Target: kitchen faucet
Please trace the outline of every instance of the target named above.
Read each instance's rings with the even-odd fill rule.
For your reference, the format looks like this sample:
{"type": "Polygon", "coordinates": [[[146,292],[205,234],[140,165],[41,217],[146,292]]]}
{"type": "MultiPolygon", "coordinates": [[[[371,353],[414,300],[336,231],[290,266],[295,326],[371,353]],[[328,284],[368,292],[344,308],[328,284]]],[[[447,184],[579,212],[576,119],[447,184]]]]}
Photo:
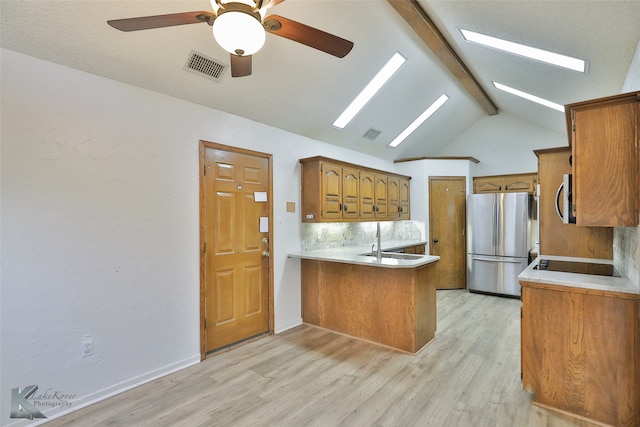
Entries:
{"type": "Polygon", "coordinates": [[[376,230],[377,243],[376,258],[379,262],[382,258],[381,241],[380,225],[380,222],[377,222],[377,232],[376,230]]]}

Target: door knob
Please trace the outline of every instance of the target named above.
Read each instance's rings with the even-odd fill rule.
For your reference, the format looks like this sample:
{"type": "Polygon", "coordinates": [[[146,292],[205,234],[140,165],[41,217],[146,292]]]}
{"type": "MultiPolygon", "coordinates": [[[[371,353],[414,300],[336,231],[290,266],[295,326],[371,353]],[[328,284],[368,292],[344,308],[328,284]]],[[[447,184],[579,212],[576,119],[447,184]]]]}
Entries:
{"type": "Polygon", "coordinates": [[[268,251],[262,251],[262,256],[265,257],[270,257],[270,252],[268,251]]]}

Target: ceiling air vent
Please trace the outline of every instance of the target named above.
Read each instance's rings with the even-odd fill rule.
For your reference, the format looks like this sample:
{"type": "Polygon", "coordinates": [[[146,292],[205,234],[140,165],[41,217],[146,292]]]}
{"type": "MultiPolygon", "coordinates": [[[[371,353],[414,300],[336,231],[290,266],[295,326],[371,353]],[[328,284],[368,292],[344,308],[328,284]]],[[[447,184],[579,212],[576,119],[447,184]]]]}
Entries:
{"type": "Polygon", "coordinates": [[[220,81],[223,74],[227,67],[227,65],[220,63],[197,52],[192,51],[184,68],[186,70],[215,81],[220,81]]]}
{"type": "Polygon", "coordinates": [[[373,141],[374,140],[381,134],[381,131],[371,128],[369,130],[368,129],[362,137],[373,141]]]}

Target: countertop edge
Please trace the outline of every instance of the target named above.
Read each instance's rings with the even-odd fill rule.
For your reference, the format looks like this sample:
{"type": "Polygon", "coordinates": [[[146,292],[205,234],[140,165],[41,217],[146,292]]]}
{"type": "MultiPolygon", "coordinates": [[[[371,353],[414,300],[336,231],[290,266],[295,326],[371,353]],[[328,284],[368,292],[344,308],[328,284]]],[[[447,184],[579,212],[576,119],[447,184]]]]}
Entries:
{"type": "MultiPolygon", "coordinates": [[[[440,257],[431,255],[424,255],[417,259],[408,260],[388,258],[384,258],[379,261],[374,257],[361,254],[370,252],[371,248],[366,244],[357,246],[289,253],[288,257],[293,258],[343,263],[375,267],[390,268],[415,268],[423,266],[439,261],[440,257]]],[[[408,247],[422,244],[426,244],[426,241],[411,241],[400,243],[399,241],[383,242],[383,251],[387,251],[404,247],[408,247]]]]}
{"type": "Polygon", "coordinates": [[[640,296],[640,287],[632,282],[627,277],[614,277],[574,273],[547,271],[534,269],[538,264],[540,259],[550,259],[566,261],[584,261],[606,264],[611,264],[612,260],[600,260],[579,258],[539,255],[518,277],[519,281],[525,282],[555,285],[560,287],[564,287],[607,292],[611,292],[622,293],[636,296],[640,296]]]}

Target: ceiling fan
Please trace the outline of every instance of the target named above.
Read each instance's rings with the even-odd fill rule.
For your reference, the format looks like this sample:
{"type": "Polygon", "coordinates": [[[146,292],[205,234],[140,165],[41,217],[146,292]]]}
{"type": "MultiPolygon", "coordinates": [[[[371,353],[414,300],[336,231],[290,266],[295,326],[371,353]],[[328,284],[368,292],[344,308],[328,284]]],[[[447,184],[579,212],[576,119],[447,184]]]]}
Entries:
{"type": "Polygon", "coordinates": [[[266,37],[265,31],[306,45],[340,58],[346,56],[353,47],[353,42],[278,15],[266,15],[267,9],[275,6],[285,0],[211,0],[213,11],[198,11],[131,18],[111,20],[107,21],[110,26],[122,31],[134,31],[196,23],[206,23],[212,26],[214,37],[220,46],[230,53],[232,77],[249,76],[252,71],[252,55],[262,48],[266,37]]]}

